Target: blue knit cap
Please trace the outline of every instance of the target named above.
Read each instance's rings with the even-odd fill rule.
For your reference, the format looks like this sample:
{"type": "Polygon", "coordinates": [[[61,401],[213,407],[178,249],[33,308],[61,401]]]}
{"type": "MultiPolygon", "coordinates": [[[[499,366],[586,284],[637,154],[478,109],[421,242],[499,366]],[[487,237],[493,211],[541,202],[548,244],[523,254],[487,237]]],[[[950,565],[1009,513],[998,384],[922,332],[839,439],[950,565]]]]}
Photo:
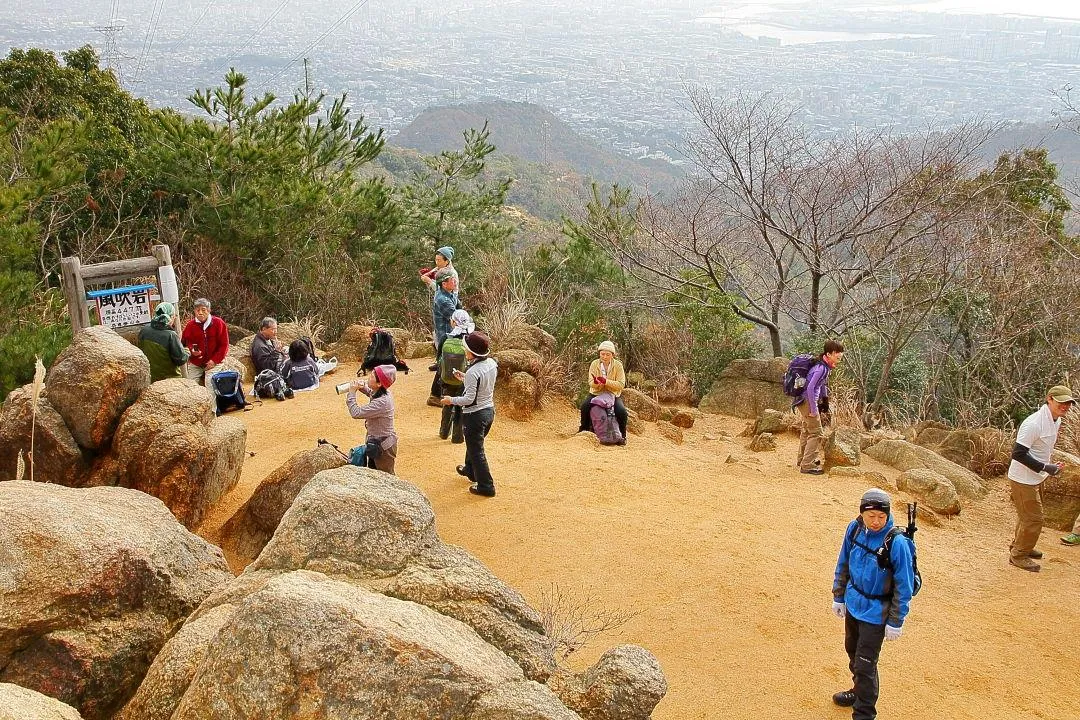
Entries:
{"type": "Polygon", "coordinates": [[[442,255],[448,261],[452,262],[454,254],[454,249],[450,246],[444,246],[437,249],[437,254],[442,255]]]}

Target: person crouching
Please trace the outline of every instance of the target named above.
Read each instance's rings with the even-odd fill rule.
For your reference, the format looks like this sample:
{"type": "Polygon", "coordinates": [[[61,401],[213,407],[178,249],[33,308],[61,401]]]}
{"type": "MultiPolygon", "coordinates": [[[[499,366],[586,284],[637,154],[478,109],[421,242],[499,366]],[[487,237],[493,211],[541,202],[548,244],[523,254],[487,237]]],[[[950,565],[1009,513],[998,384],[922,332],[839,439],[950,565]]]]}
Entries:
{"type": "Polygon", "coordinates": [[[365,443],[367,447],[366,454],[368,466],[389,473],[394,474],[398,439],[394,427],[394,401],[388,390],[396,378],[396,368],[392,365],[379,365],[372,369],[366,378],[354,380],[350,385],[350,389],[346,396],[346,404],[352,417],[365,420],[366,436],[365,443]],[[357,392],[361,392],[369,397],[369,402],[361,406],[356,399],[357,392]]]}

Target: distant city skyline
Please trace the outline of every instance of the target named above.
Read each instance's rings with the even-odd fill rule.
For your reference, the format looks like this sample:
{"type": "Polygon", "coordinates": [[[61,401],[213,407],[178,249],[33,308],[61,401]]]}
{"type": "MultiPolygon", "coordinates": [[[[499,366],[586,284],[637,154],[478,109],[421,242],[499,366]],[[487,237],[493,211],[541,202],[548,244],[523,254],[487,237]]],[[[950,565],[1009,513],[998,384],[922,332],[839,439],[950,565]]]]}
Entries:
{"type": "Polygon", "coordinates": [[[393,134],[428,106],[492,100],[527,101],[542,105],[583,133],[628,155],[666,157],[694,123],[685,107],[686,84],[706,86],[719,93],[774,92],[802,108],[804,121],[826,135],[853,126],[913,129],[954,124],[973,118],[1047,122],[1055,108],[1054,92],[1080,81],[1080,2],[1073,0],[829,0],[528,0],[232,0],[180,0],[172,2],[7,0],[0,10],[0,47],[44,47],[59,52],[91,43],[130,91],[156,105],[194,111],[186,99],[197,88],[218,86],[230,66],[249,76],[249,93],[273,92],[286,99],[310,80],[313,89],[335,96],[347,91],[353,109],[393,134]]]}

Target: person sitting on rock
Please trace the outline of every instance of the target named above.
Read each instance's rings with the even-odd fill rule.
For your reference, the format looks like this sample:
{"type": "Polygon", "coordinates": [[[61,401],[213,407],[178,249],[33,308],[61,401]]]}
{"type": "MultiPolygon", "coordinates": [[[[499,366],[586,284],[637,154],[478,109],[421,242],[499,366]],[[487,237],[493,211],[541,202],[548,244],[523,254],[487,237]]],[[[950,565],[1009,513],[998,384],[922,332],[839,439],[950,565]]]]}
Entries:
{"type": "Polygon", "coordinates": [[[281,366],[281,374],[288,387],[296,392],[316,389],[319,385],[319,369],[315,359],[311,356],[305,341],[298,339],[290,343],[288,351],[289,359],[281,366]]]}
{"type": "Polygon", "coordinates": [[[181,336],[181,342],[191,353],[184,370],[186,377],[208,387],[210,371],[223,361],[229,349],[229,339],[227,326],[221,318],[211,314],[211,302],[205,298],[198,298],[194,305],[194,317],[186,323],[181,336]]]}
{"type": "Polygon", "coordinates": [[[598,347],[599,357],[591,363],[589,370],[589,395],[580,407],[581,419],[579,431],[592,431],[590,412],[593,398],[605,392],[609,393],[615,397],[614,412],[623,438],[621,444],[625,444],[627,435],[628,413],[621,396],[626,383],[626,376],[622,363],[616,357],[616,347],[612,341],[606,339],[598,347]]]}
{"type": "Polygon", "coordinates": [[[286,359],[285,349],[277,339],[277,333],[278,323],[274,317],[264,317],[261,322],[259,331],[255,335],[251,345],[251,357],[256,374],[266,370],[271,370],[279,373],[286,359]]]}
{"type": "Polygon", "coordinates": [[[394,474],[398,439],[394,427],[394,402],[389,390],[396,378],[396,368],[392,365],[385,364],[374,367],[366,378],[354,380],[350,385],[350,389],[346,396],[346,404],[352,417],[364,420],[366,430],[365,447],[365,455],[367,466],[389,473],[394,474]],[[362,406],[356,400],[356,392],[362,392],[370,398],[368,403],[362,406]]]}
{"type": "MultiPolygon", "coordinates": [[[[453,373],[455,369],[464,372],[466,359],[463,338],[476,329],[467,311],[460,309],[454,311],[450,321],[451,329],[440,350],[439,376],[444,398],[460,396],[464,390],[464,382],[453,373]]],[[[442,408],[439,437],[444,440],[450,437],[452,443],[457,444],[464,442],[462,426],[462,408],[457,406],[449,405],[442,408]]]]}
{"type": "Polygon", "coordinates": [[[151,382],[169,378],[181,378],[181,368],[188,359],[190,354],[182,347],[179,337],[173,327],[175,323],[175,309],[171,303],[161,302],[156,306],[154,316],[149,324],[141,328],[138,337],[138,346],[146,356],[150,364],[151,382]]]}

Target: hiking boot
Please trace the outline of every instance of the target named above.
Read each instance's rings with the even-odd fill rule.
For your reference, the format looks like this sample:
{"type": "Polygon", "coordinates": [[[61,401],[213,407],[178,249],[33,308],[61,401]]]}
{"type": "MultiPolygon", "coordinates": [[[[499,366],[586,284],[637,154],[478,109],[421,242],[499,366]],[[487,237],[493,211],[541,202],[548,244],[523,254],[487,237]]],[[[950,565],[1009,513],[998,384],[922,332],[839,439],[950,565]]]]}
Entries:
{"type": "Polygon", "coordinates": [[[443,440],[447,439],[450,435],[451,425],[453,418],[453,407],[447,406],[442,408],[442,412],[439,433],[439,438],[443,440]]]}
{"type": "Polygon", "coordinates": [[[487,497],[494,497],[496,493],[494,487],[487,488],[474,484],[470,486],[469,491],[472,494],[487,497]]]}
{"type": "Polygon", "coordinates": [[[465,465],[458,465],[456,469],[457,474],[467,478],[471,478],[470,474],[466,470],[465,465]]]}
{"type": "Polygon", "coordinates": [[[822,475],[825,473],[824,469],[819,466],[815,466],[807,469],[801,469],[800,472],[804,474],[818,475],[822,475]]]}
{"type": "Polygon", "coordinates": [[[855,704],[856,696],[854,689],[835,693],[832,697],[834,704],[841,707],[851,707],[855,704]]]}
{"type": "Polygon", "coordinates": [[[1031,572],[1039,572],[1041,568],[1040,564],[1035,562],[1029,557],[1014,557],[1010,556],[1009,563],[1024,570],[1031,572]]]}
{"type": "Polygon", "coordinates": [[[1039,560],[1037,559],[1042,559],[1044,555],[1043,552],[1035,549],[1028,552],[1028,557],[1034,559],[1039,560]]]}
{"type": "Polygon", "coordinates": [[[426,402],[428,406],[438,407],[442,407],[441,397],[434,395],[430,395],[426,402]]]}
{"type": "Polygon", "coordinates": [[[439,365],[438,363],[434,363],[430,365],[429,364],[428,370],[433,372],[438,370],[439,369],[439,365]]]}
{"type": "Polygon", "coordinates": [[[1071,546],[1080,546],[1080,534],[1076,533],[1071,533],[1059,539],[1063,544],[1071,546]]]}
{"type": "Polygon", "coordinates": [[[286,387],[283,392],[285,398],[290,399],[294,398],[294,391],[291,387],[286,387]]]}

